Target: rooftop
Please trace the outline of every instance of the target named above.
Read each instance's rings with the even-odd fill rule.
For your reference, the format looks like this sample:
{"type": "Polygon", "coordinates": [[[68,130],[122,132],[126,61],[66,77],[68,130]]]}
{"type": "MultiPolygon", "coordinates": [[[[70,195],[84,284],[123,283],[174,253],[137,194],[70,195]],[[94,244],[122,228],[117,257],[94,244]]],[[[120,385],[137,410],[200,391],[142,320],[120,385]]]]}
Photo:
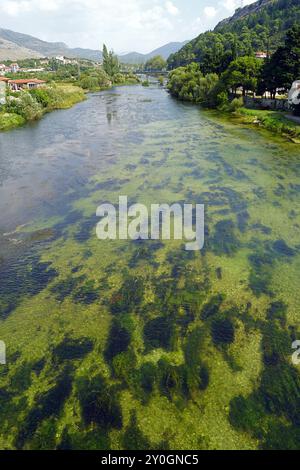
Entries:
{"type": "Polygon", "coordinates": [[[46,83],[46,81],[37,79],[19,79],[15,80],[9,80],[9,83],[12,84],[26,84],[30,83],[41,84],[46,83]]]}

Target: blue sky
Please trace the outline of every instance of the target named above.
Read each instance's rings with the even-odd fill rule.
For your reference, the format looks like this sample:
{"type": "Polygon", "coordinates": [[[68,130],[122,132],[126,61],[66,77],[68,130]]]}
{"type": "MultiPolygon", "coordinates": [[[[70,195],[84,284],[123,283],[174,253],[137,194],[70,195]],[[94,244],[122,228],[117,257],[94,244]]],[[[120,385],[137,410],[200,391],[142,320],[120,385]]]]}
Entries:
{"type": "MultiPolygon", "coordinates": [[[[195,37],[201,32],[211,29],[222,19],[231,15],[237,7],[241,5],[241,0],[0,0],[0,27],[30,34],[49,41],[62,41],[73,47],[85,47],[97,49],[104,42],[118,53],[136,50],[140,52],[148,52],[166,43],[173,41],[181,41],[195,37]]],[[[244,0],[245,5],[251,3],[255,0],[244,0]]]]}

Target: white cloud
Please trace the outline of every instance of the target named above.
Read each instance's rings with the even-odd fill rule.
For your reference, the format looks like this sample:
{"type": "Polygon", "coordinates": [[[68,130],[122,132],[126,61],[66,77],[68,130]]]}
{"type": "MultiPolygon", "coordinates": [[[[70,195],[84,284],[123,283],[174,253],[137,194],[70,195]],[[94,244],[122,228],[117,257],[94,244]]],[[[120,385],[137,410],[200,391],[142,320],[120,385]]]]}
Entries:
{"type": "Polygon", "coordinates": [[[34,11],[43,11],[48,12],[55,11],[59,9],[61,5],[61,0],[6,0],[0,4],[0,11],[10,16],[15,16],[34,11]]]}
{"type": "Polygon", "coordinates": [[[135,49],[147,52],[152,49],[170,41],[170,33],[176,30],[179,20],[179,10],[171,0],[122,0],[122,3],[118,0],[0,0],[0,7],[1,27],[7,28],[37,36],[44,40],[63,41],[72,46],[99,48],[103,41],[116,50],[135,49]]]}
{"type": "MultiPolygon", "coordinates": [[[[104,41],[109,47],[113,47],[116,51],[131,50],[135,49],[141,52],[147,52],[170,41],[182,41],[196,36],[214,23],[231,14],[239,4],[240,0],[212,0],[200,14],[195,8],[187,8],[183,6],[184,0],[38,0],[0,0],[0,11],[1,27],[29,34],[48,41],[62,41],[73,47],[77,46],[98,49],[104,41]]],[[[245,4],[251,3],[255,0],[244,0],[245,4]]]]}
{"type": "Polygon", "coordinates": [[[207,18],[214,18],[217,14],[218,13],[215,7],[211,7],[209,6],[204,8],[204,13],[207,18]]]}
{"type": "Polygon", "coordinates": [[[179,9],[174,5],[172,1],[167,1],[165,5],[166,7],[167,12],[172,15],[175,16],[179,15],[179,9]]]}
{"type": "Polygon", "coordinates": [[[26,1],[19,1],[21,2],[15,1],[4,1],[0,7],[1,11],[11,16],[15,16],[22,12],[23,11],[25,12],[30,11],[31,7],[30,2],[26,1]]]}

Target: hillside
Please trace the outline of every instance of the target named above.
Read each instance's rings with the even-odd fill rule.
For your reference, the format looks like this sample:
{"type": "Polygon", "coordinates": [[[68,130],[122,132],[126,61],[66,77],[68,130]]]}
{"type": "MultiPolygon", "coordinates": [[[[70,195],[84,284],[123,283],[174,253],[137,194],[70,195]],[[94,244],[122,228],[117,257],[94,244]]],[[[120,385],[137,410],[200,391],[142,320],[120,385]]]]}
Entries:
{"type": "Polygon", "coordinates": [[[124,63],[133,64],[140,64],[144,63],[148,60],[160,54],[166,61],[170,55],[175,53],[181,49],[188,41],[182,43],[178,42],[172,42],[165,45],[159,48],[158,48],[147,54],[142,54],[137,52],[133,52],[120,56],[119,57],[120,61],[124,63]]]}
{"type": "Polygon", "coordinates": [[[13,60],[20,60],[28,58],[38,58],[42,57],[40,54],[32,50],[17,45],[0,37],[0,61],[13,60]]]}
{"type": "Polygon", "coordinates": [[[50,57],[58,55],[64,55],[73,58],[83,58],[93,60],[101,60],[102,56],[100,51],[78,48],[69,48],[66,44],[59,42],[47,42],[26,34],[19,33],[9,30],[0,28],[0,59],[2,56],[2,60],[9,59],[11,60],[40,57],[50,57]]]}
{"type": "Polygon", "coordinates": [[[171,55],[168,60],[169,68],[174,68],[195,61],[200,63],[204,72],[211,69],[211,63],[215,64],[215,72],[219,72],[223,70],[234,57],[244,55],[250,55],[260,50],[273,52],[281,45],[288,29],[295,23],[300,23],[300,4],[299,0],[260,0],[236,11],[234,15],[218,24],[214,30],[201,34],[196,38],[187,44],[177,53],[171,55]]]}
{"type": "MultiPolygon", "coordinates": [[[[30,35],[24,34],[1,28],[0,29],[0,60],[19,60],[27,58],[54,57],[52,56],[63,55],[70,58],[80,58],[98,61],[102,60],[102,52],[95,50],[79,48],[71,48],[62,42],[50,42],[44,41],[30,35]]],[[[157,55],[161,55],[166,60],[170,55],[180,50],[188,41],[182,43],[178,42],[169,43],[147,54],[142,54],[137,52],[133,52],[119,56],[120,62],[131,64],[140,64],[144,63],[151,58],[157,55]]]]}

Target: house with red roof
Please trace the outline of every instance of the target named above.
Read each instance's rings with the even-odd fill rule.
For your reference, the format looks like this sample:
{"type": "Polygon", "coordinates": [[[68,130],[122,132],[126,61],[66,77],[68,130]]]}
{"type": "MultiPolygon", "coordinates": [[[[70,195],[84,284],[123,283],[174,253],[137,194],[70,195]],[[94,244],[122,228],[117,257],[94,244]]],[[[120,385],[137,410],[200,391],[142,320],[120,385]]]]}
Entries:
{"type": "Polygon", "coordinates": [[[19,79],[13,80],[9,79],[7,83],[8,83],[8,85],[12,91],[18,91],[26,89],[30,90],[31,89],[36,89],[42,87],[46,84],[46,81],[33,78],[34,79],[19,79]]]}

